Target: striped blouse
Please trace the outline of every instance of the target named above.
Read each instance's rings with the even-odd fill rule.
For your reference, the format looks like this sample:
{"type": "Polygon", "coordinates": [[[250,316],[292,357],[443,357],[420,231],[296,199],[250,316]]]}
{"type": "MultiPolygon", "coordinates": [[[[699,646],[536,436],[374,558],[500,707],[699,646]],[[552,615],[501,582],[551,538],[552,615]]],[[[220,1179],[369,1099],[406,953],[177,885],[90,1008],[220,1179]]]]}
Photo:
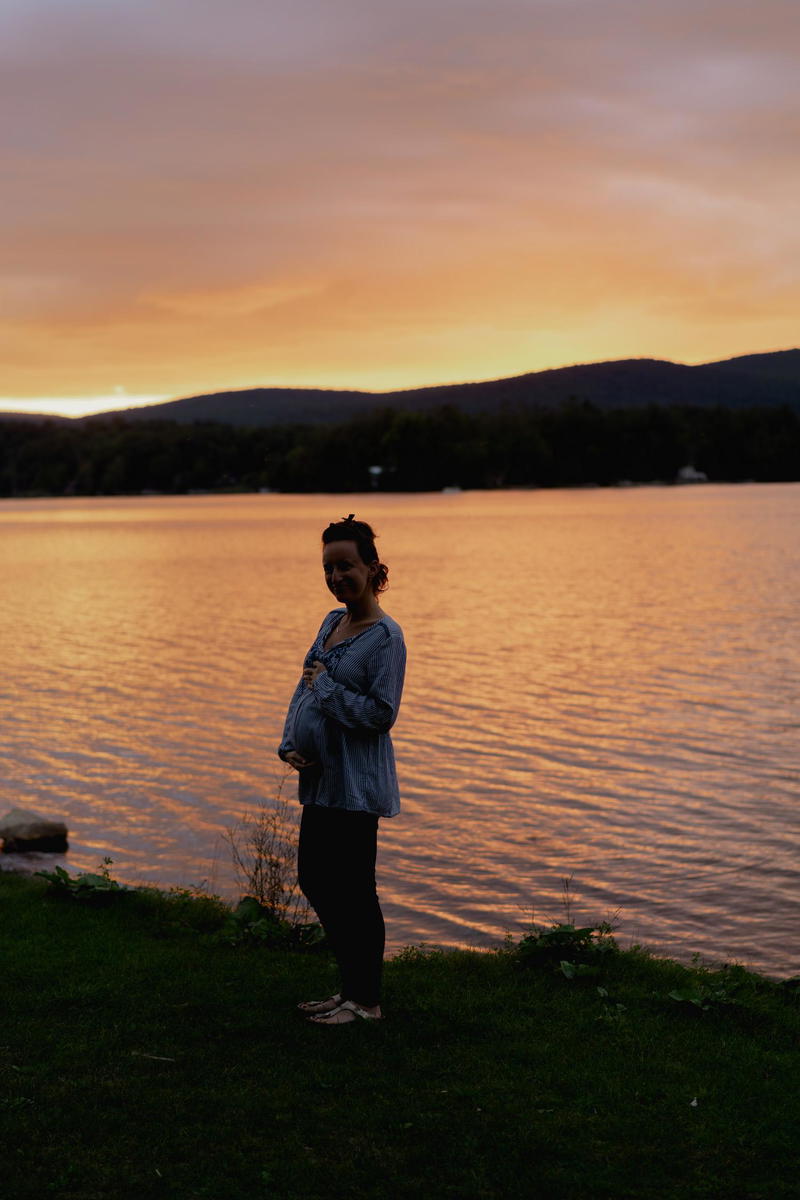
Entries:
{"type": "Polygon", "coordinates": [[[375,813],[381,816],[393,816],[399,811],[400,803],[393,749],[389,731],[396,719],[403,687],[406,653],[401,627],[387,614],[362,632],[324,651],[324,643],[347,610],[338,608],[327,614],[304,661],[304,668],[318,658],[326,667],[309,689],[301,678],[290,701],[278,754],[283,760],[292,749],[315,764],[299,771],[299,797],[301,803],[375,813]]]}

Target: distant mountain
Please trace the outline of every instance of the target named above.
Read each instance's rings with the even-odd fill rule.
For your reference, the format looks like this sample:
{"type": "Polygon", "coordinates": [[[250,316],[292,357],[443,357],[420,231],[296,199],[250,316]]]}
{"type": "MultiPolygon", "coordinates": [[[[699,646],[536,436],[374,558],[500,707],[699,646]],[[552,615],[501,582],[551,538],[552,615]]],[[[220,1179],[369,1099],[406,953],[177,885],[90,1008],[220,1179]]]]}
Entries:
{"type": "Polygon", "coordinates": [[[0,411],[0,421],[15,422],[42,422],[67,423],[73,420],[68,417],[47,415],[25,412],[8,412],[0,411]]]}
{"type": "Polygon", "coordinates": [[[692,369],[702,372],[711,371],[722,371],[728,374],[763,380],[777,380],[796,385],[800,382],[800,348],[784,351],[744,356],[707,364],[692,369]]]}
{"type": "Polygon", "coordinates": [[[214,421],[239,426],[262,426],[284,424],[321,424],[365,413],[382,406],[380,396],[367,392],[326,390],[322,389],[257,388],[196,396],[118,412],[129,421],[161,419],[185,423],[214,421]]]}
{"type": "Polygon", "coordinates": [[[103,415],[122,417],[127,421],[166,420],[187,423],[214,421],[236,426],[255,427],[283,424],[323,424],[337,422],[390,407],[414,411],[429,410],[448,404],[470,414],[524,408],[558,408],[571,401],[587,401],[602,409],[684,405],[703,407],[788,406],[800,410],[800,349],[777,352],[751,355],[695,366],[650,359],[632,359],[571,366],[498,380],[402,390],[387,393],[300,388],[258,388],[201,395],[103,415]]]}
{"type": "Polygon", "coordinates": [[[324,424],[366,414],[387,407],[417,411],[450,405],[468,413],[499,411],[505,408],[554,408],[572,400],[588,401],[602,409],[643,407],[649,404],[734,407],[787,405],[800,409],[800,349],[691,366],[653,359],[624,360],[572,366],[497,380],[377,393],[315,389],[261,388],[197,396],[124,412],[127,420],[162,418],[183,422],[218,421],[247,427],[287,423],[324,424]]]}

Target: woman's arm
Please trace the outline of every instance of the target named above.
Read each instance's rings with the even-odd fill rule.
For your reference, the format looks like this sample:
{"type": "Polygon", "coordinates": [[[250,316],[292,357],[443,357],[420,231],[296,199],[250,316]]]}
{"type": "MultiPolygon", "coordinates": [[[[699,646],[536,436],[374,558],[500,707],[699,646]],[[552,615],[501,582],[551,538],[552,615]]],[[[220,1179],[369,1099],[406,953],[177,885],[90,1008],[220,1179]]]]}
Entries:
{"type": "Polygon", "coordinates": [[[315,704],[328,716],[347,728],[384,732],[388,731],[396,720],[402,692],[406,660],[406,647],[401,637],[387,637],[369,659],[367,668],[370,681],[367,693],[358,693],[333,680],[325,670],[315,676],[311,685],[315,704]]]}

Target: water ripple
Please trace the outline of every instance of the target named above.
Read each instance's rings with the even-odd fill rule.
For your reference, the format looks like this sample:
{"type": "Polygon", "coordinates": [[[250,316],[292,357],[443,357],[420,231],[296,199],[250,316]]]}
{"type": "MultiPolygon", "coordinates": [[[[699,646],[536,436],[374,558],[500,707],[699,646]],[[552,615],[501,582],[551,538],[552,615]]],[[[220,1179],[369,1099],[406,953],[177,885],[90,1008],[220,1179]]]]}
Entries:
{"type": "Polygon", "coordinates": [[[286,772],[274,755],[288,696],[327,600],[316,555],[319,530],[343,506],[366,512],[383,534],[392,583],[385,607],[404,625],[409,646],[408,684],[395,741],[403,791],[403,815],[382,827],[379,873],[392,948],[410,941],[489,945],[532,920],[560,919],[566,877],[576,918],[597,919],[620,911],[622,941],[643,941],[664,952],[743,960],[779,976],[800,972],[798,707],[800,671],[796,597],[800,592],[800,486],[365,497],[212,497],[0,502],[0,615],[5,669],[0,704],[4,734],[0,757],[4,801],[67,816],[71,832],[70,867],[91,868],[107,853],[124,880],[186,885],[203,880],[230,896],[236,887],[222,832],[281,787],[286,772]]]}

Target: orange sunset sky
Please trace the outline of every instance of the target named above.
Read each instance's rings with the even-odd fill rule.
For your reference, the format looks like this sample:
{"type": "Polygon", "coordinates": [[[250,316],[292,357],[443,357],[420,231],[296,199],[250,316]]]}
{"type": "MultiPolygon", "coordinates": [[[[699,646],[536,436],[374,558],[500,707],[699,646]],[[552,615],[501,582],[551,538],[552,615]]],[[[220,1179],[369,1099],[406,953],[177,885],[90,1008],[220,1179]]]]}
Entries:
{"type": "Polygon", "coordinates": [[[578,362],[642,356],[697,362],[796,346],[800,303],[797,145],[800,8],[796,0],[366,0],[1,0],[0,77],[4,164],[0,227],[2,250],[0,409],[74,414],[229,388],[277,385],[355,386],[372,390],[503,376],[578,362]]]}

